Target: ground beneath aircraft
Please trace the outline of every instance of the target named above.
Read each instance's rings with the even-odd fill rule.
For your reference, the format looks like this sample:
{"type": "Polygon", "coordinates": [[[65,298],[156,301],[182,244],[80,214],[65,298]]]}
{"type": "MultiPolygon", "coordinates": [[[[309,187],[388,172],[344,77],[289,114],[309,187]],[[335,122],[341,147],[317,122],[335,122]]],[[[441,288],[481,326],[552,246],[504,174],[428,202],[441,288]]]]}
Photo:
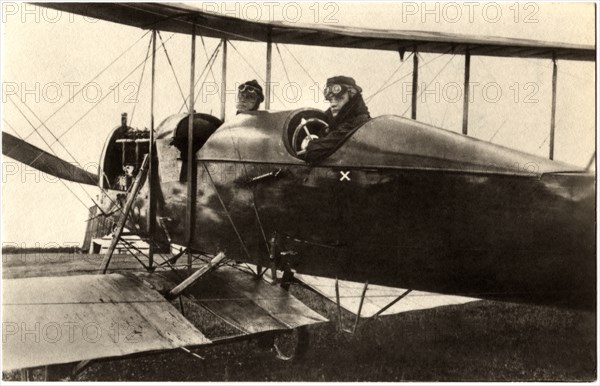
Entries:
{"type": "MultiPolygon", "coordinates": [[[[234,381],[445,381],[591,381],[596,379],[596,319],[594,313],[485,301],[481,301],[457,306],[450,306],[389,316],[360,325],[355,336],[350,337],[337,332],[335,323],[310,327],[310,346],[305,359],[297,362],[283,362],[275,358],[273,353],[260,348],[256,341],[233,343],[196,350],[205,360],[200,360],[179,350],[172,352],[129,359],[117,359],[93,364],[77,377],[77,381],[234,381]]],[[[294,287],[291,292],[306,304],[332,321],[337,321],[337,308],[330,302],[303,288],[294,287]]],[[[210,337],[226,334],[222,324],[208,313],[187,306],[186,316],[210,337]]],[[[345,327],[351,327],[355,319],[348,313],[343,313],[345,327]]],[[[17,380],[17,372],[5,374],[4,380],[17,380]]]]}

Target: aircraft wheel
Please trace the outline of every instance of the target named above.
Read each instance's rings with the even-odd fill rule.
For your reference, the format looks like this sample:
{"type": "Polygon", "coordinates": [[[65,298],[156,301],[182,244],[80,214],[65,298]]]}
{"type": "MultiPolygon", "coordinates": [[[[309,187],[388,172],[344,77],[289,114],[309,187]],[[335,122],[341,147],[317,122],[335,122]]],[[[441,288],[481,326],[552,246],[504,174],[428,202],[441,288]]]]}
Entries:
{"type": "Polygon", "coordinates": [[[291,332],[279,334],[274,338],[273,347],[277,359],[284,361],[296,360],[300,360],[306,355],[309,345],[309,336],[307,327],[303,326],[292,330],[291,332]]]}

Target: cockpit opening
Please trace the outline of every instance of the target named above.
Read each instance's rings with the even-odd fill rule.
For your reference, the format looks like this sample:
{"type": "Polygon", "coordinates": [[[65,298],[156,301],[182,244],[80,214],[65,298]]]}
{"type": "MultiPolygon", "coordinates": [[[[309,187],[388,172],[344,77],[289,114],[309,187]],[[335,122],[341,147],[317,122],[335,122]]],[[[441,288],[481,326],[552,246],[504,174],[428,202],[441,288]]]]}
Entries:
{"type": "Polygon", "coordinates": [[[303,159],[308,144],[311,140],[321,138],[327,135],[329,131],[329,124],[327,115],[320,110],[309,108],[303,108],[295,111],[289,116],[284,125],[283,132],[283,141],[288,151],[294,156],[298,158],[303,159]]]}
{"type": "MultiPolygon", "coordinates": [[[[223,123],[220,119],[208,114],[198,113],[194,113],[193,124],[193,153],[196,154],[209,138],[223,123]]],[[[183,119],[178,123],[172,140],[170,144],[179,150],[180,154],[179,160],[181,165],[179,182],[187,182],[188,139],[189,121],[189,116],[183,119]]]]}

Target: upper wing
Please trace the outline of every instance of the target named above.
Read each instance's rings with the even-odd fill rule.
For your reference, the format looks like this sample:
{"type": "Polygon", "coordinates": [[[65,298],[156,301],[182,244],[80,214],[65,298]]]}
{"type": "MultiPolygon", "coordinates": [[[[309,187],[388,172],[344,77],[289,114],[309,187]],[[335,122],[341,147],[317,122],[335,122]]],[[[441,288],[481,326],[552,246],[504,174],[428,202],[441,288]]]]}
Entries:
{"type": "Polygon", "coordinates": [[[480,37],[447,33],[416,31],[395,31],[337,26],[310,25],[294,23],[290,24],[279,22],[264,22],[250,21],[203,11],[187,5],[172,3],[38,3],[39,6],[46,7],[145,29],[155,29],[191,35],[194,24],[197,33],[204,36],[234,40],[267,42],[335,47],[359,48],[398,51],[411,50],[416,46],[420,52],[435,53],[461,52],[467,47],[472,55],[508,57],[549,58],[553,56],[562,59],[595,61],[595,46],[498,37],[480,37]]]}
{"type": "Polygon", "coordinates": [[[98,176],[57,157],[43,150],[5,132],[2,132],[2,153],[6,156],[35,168],[41,171],[59,178],[90,185],[98,185],[98,176]]]}

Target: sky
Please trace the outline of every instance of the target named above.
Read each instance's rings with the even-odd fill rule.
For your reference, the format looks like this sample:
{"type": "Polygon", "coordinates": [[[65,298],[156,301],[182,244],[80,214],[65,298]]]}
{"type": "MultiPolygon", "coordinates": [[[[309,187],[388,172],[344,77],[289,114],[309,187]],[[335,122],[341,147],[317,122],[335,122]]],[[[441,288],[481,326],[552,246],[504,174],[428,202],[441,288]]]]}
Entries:
{"type": "MultiPolygon", "coordinates": [[[[2,130],[26,138],[35,145],[48,150],[47,142],[58,156],[92,169],[97,166],[106,137],[120,122],[120,114],[127,111],[134,127],[148,127],[150,119],[150,61],[144,66],[150,35],[144,30],[63,13],[23,3],[4,2],[2,17],[2,130]],[[46,123],[38,129],[44,140],[32,129],[40,125],[40,119],[46,123]]],[[[595,44],[594,5],[590,3],[368,3],[276,3],[268,2],[234,3],[211,2],[194,5],[202,9],[253,20],[344,25],[370,28],[448,32],[481,36],[497,36],[583,44],[595,44]]],[[[397,52],[280,45],[273,48],[274,110],[290,110],[302,107],[328,108],[320,92],[328,77],[341,74],[353,76],[362,89],[372,115],[409,115],[412,60],[401,62],[397,52]]],[[[549,142],[552,67],[551,60],[509,59],[473,57],[471,61],[472,99],[469,112],[469,135],[547,158],[549,142]]],[[[99,189],[61,181],[3,157],[2,172],[2,244],[24,247],[78,245],[83,241],[88,209],[99,189]]],[[[585,167],[595,149],[595,64],[559,61],[557,100],[555,159],[585,167]]],[[[462,87],[465,59],[459,55],[422,54],[419,75],[421,93],[417,109],[418,120],[460,133],[462,122],[462,87]]],[[[170,115],[180,111],[183,101],[180,88],[186,96],[189,90],[190,36],[162,32],[161,36],[169,57],[160,49],[157,54],[155,115],[157,124],[170,115]]],[[[264,84],[266,44],[233,42],[228,51],[226,118],[235,113],[235,85],[253,78],[264,84]]],[[[220,51],[210,71],[205,71],[206,79],[195,107],[198,111],[220,116],[220,104],[214,81],[221,78],[221,55],[220,51]]],[[[201,72],[220,41],[207,38],[197,40],[197,75],[201,72]]]]}

